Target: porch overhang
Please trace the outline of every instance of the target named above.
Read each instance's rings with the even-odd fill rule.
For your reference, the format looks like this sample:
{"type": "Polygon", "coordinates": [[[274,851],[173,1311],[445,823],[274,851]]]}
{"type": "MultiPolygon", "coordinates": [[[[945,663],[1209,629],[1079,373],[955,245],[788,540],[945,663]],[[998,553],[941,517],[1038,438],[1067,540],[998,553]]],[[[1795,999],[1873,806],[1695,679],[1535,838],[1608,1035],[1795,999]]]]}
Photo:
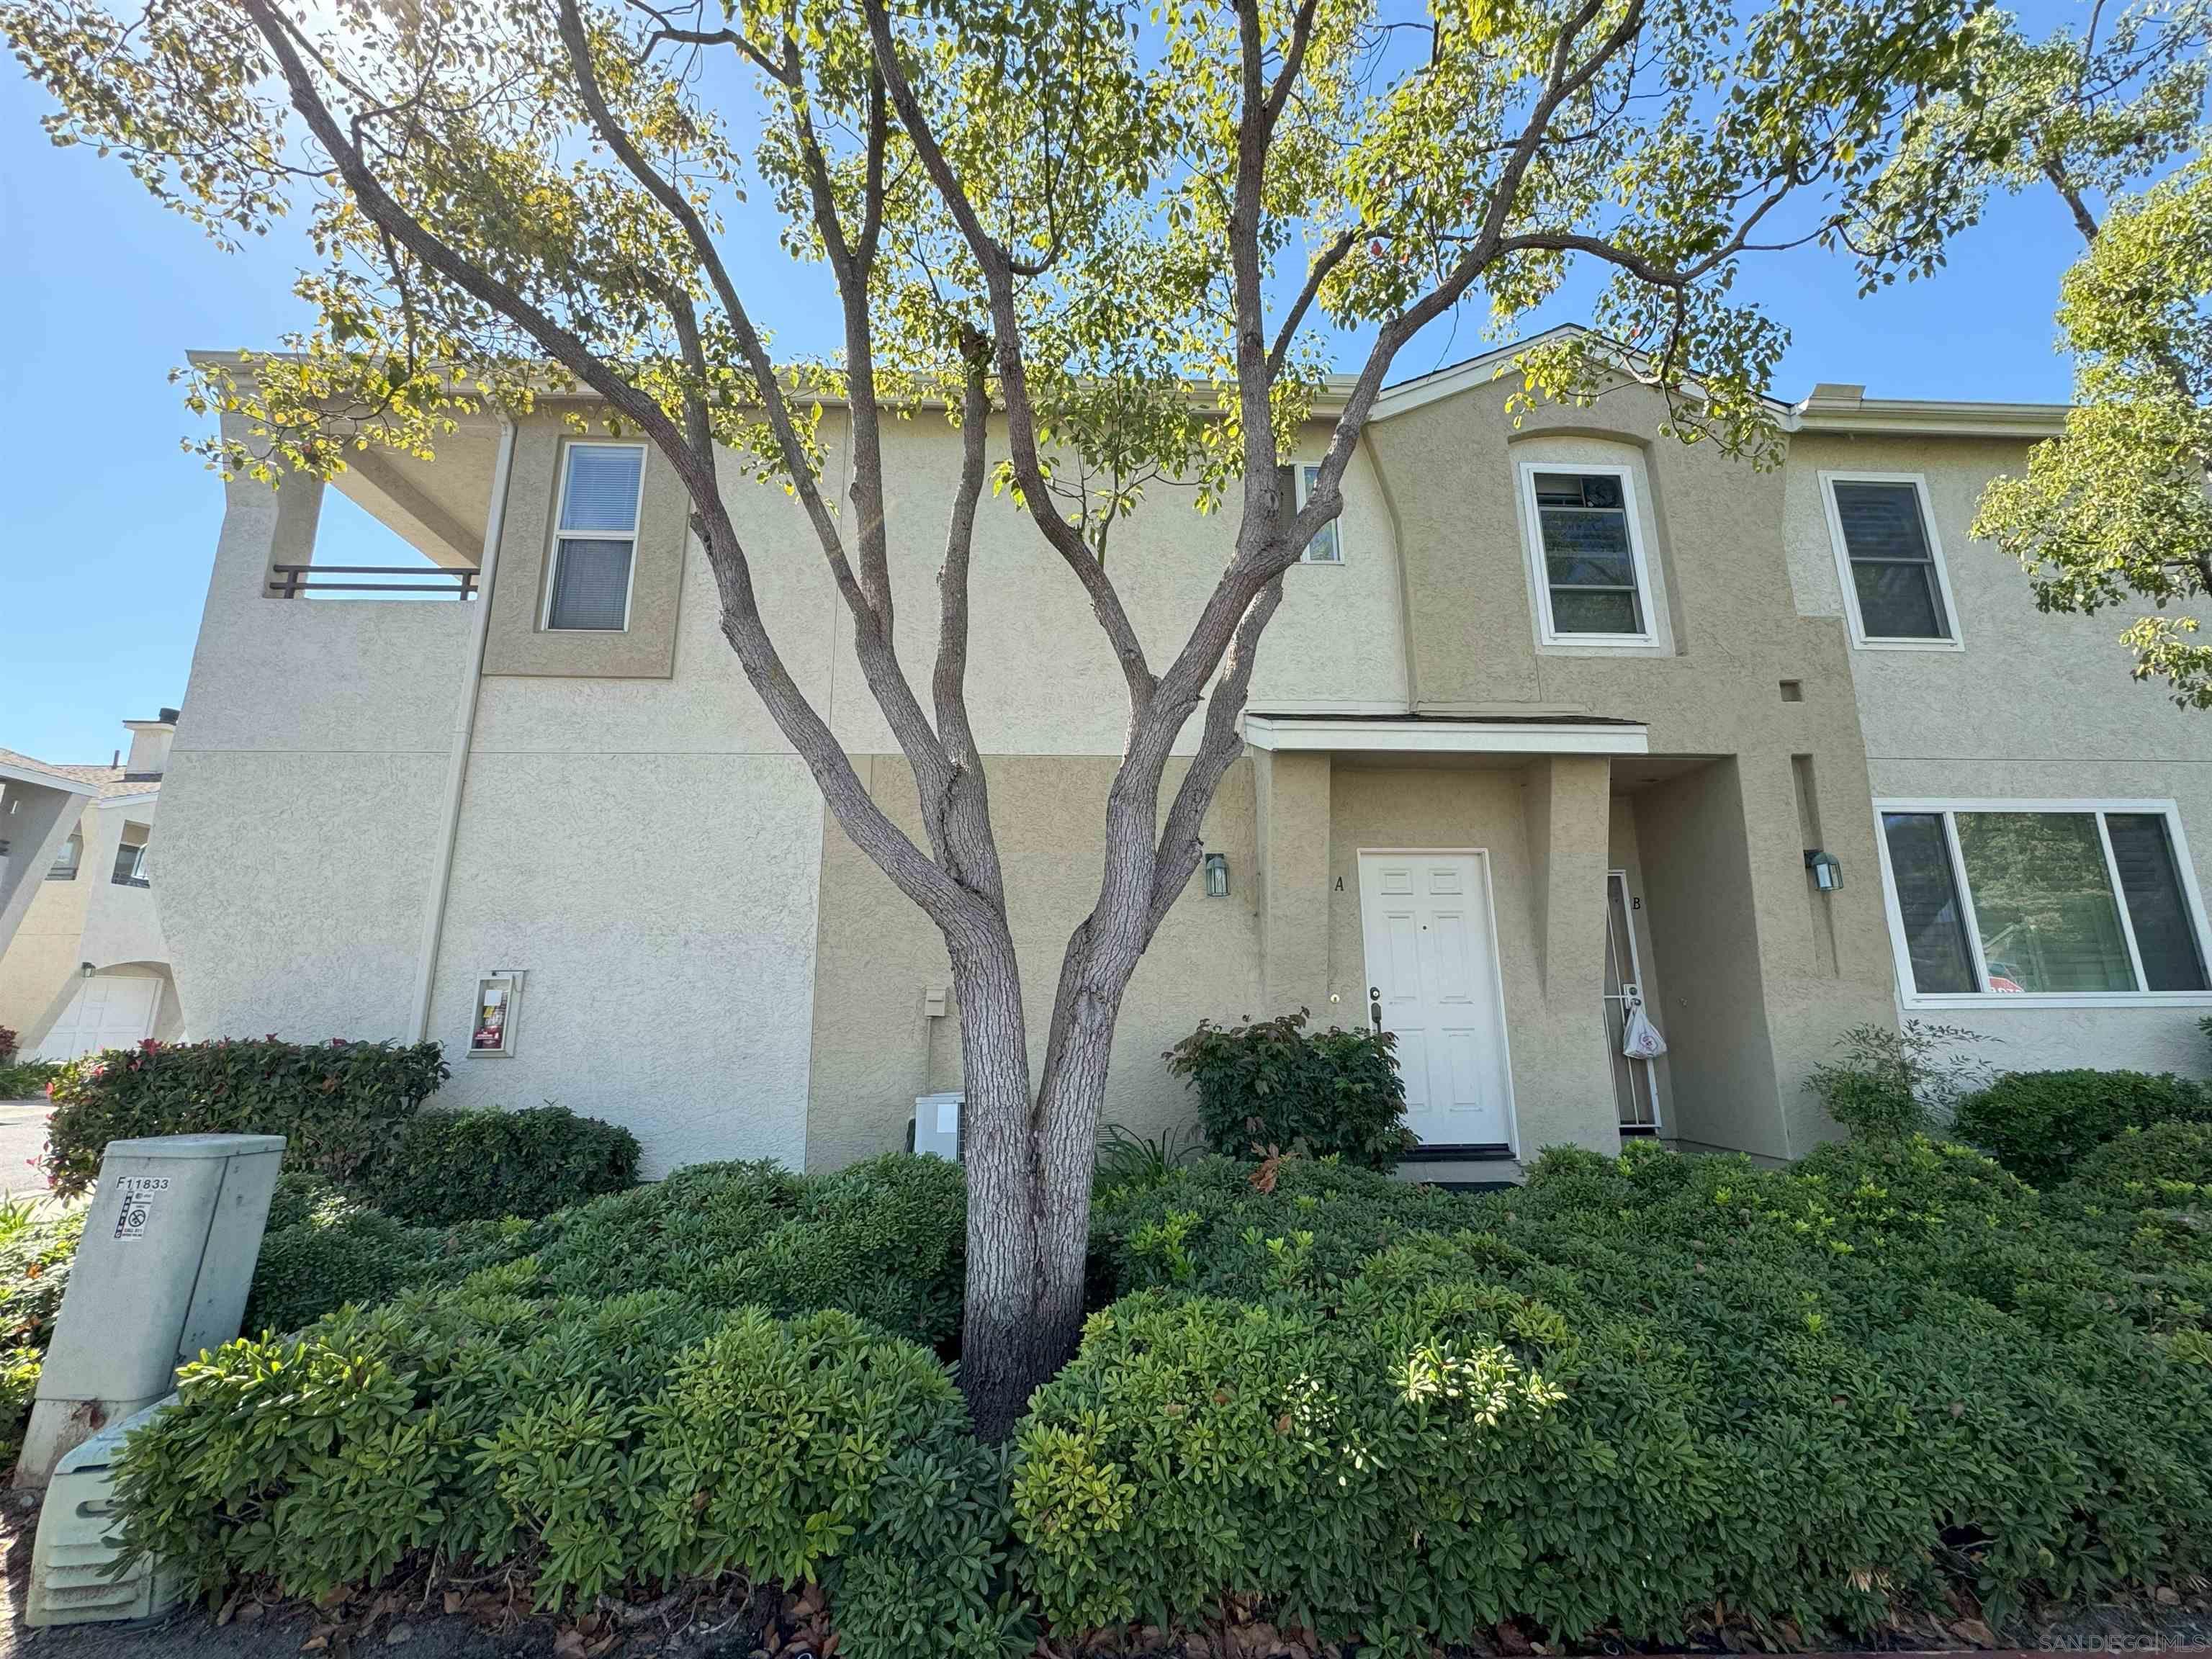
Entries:
{"type": "Polygon", "coordinates": [[[1643,756],[1650,753],[1648,727],[1639,723],[1595,718],[1532,719],[1424,715],[1391,717],[1314,714],[1280,715],[1247,712],[1243,718],[1243,738],[1251,748],[1261,751],[1377,754],[1488,754],[1643,756]]]}

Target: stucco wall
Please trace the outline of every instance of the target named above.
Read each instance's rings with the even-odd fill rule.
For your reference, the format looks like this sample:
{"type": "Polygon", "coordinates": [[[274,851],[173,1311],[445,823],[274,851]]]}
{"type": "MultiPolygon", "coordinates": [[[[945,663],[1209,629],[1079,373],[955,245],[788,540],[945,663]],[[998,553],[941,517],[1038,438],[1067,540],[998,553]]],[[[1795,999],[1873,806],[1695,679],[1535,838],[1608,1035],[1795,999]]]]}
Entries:
{"type": "MultiPolygon", "coordinates": [[[[166,963],[169,957],[159,920],[156,895],[152,889],[116,884],[112,878],[118,851],[127,828],[136,826],[152,832],[156,820],[157,800],[110,800],[88,816],[97,823],[97,848],[88,843],[87,865],[96,883],[88,897],[81,949],[82,957],[101,967],[126,963],[166,963]]],[[[161,856],[155,836],[149,833],[149,860],[161,856]]]]}
{"type": "MultiPolygon", "coordinates": [[[[2154,685],[2135,683],[2116,636],[2136,612],[2123,608],[2090,617],[2043,614],[2036,609],[2024,574],[2008,556],[1967,534],[1979,495],[1991,476],[2025,466],[2025,442],[1932,437],[1897,438],[1811,433],[1795,439],[1786,470],[1785,540],[1799,608],[1808,616],[1841,618],[1843,593],[1818,477],[1823,470],[1917,474],[1925,478],[1955,610],[1960,651],[1853,649],[1849,655],[1867,748],[1869,796],[1891,799],[2172,799],[2177,804],[2200,887],[2212,882],[2212,721],[2176,708],[2154,685]]],[[[1917,1017],[1984,1033],[1984,1058],[2007,1070],[2089,1065],[2212,1073],[2212,1049],[2195,1027],[2204,1008],[2049,1009],[1997,1000],[1980,1008],[1923,1012],[1917,1017]]],[[[1879,866],[1869,865],[1867,885],[1879,893],[1879,866]]]]}
{"type": "Polygon", "coordinates": [[[274,1033],[301,1039],[404,1037],[411,1027],[410,996],[473,606],[451,602],[283,599],[264,597],[268,565],[309,558],[321,486],[296,477],[275,490],[242,477],[226,485],[226,509],[186,696],[162,787],[157,903],[188,1030],[194,1037],[274,1033]]]}
{"type": "Polygon", "coordinates": [[[17,1031],[23,1052],[29,1053],[49,1024],[55,1000],[82,960],[79,947],[95,878],[92,851],[99,834],[98,808],[86,805],[77,816],[76,828],[86,842],[76,877],[70,881],[46,880],[42,872],[25,872],[25,878],[36,883],[22,920],[0,960],[0,1024],[17,1031]]]}
{"type": "MultiPolygon", "coordinates": [[[[927,921],[825,817],[807,1153],[810,1167],[836,1167],[902,1145],[916,1094],[959,1085],[957,1004],[941,1021],[923,1018],[924,993],[951,985],[944,945],[927,921]]],[[[1251,767],[1240,761],[1226,776],[1203,830],[1207,849],[1227,854],[1232,884],[1229,898],[1207,899],[1195,878],[1175,904],[1131,982],[1116,1033],[1103,1121],[1150,1133],[1193,1117],[1184,1085],[1168,1075],[1160,1054],[1204,1017],[1228,1022],[1279,1011],[1264,1006],[1259,985],[1251,767]]],[[[1056,979],[1068,933],[1097,900],[1104,807],[1114,763],[1103,758],[996,756],[986,763],[1008,881],[1010,916],[1022,967],[1032,1067],[1041,1063],[1056,979]]],[[[920,834],[911,774],[898,757],[872,757],[865,762],[872,794],[909,833],[920,834]]],[[[1163,796],[1170,796],[1182,769],[1171,764],[1163,796]]]]}
{"type": "Polygon", "coordinates": [[[820,806],[810,777],[793,757],[704,753],[477,752],[470,765],[433,1003],[430,1035],[444,1042],[454,1072],[440,1100],[457,1105],[532,1106],[546,1100],[626,1125],[641,1139],[648,1176],[692,1162],[744,1157],[803,1161],[820,806]],[[511,1058],[474,1058],[466,1051],[478,977],[507,968],[527,969],[511,1058]]]}

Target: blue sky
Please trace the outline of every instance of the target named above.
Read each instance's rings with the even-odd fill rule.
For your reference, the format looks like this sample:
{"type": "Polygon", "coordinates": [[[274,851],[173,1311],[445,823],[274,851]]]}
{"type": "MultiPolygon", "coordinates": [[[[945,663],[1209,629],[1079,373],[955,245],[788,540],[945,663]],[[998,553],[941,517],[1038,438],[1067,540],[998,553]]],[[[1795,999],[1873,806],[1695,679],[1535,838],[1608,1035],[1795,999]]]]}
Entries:
{"type": "MultiPolygon", "coordinates": [[[[82,149],[54,149],[38,126],[46,95],[10,70],[0,77],[0,306],[15,344],[0,356],[0,444],[15,507],[0,539],[0,744],[55,762],[103,762],[125,737],[118,724],[183,698],[222,507],[220,483],[179,441],[198,429],[167,376],[189,349],[264,346],[307,319],[290,290],[299,244],[281,235],[235,256],[219,253],[190,223],[155,206],[120,165],[82,149]]],[[[1997,203],[1985,223],[1954,245],[1947,271],[1861,301],[1844,264],[1811,252],[1758,266],[1746,286],[1794,335],[1774,391],[1793,401],[1820,380],[1863,382],[1872,395],[2057,401],[2067,395],[2066,366],[2051,348],[2056,283],[2079,246],[2055,200],[2037,195],[1997,203]]],[[[815,273],[785,264],[768,234],[749,240],[784,309],[762,307],[787,346],[827,348],[832,316],[815,273]]],[[[1481,347],[1472,319],[1455,333],[1441,325],[1400,357],[1397,379],[1420,373],[1481,347]]]]}

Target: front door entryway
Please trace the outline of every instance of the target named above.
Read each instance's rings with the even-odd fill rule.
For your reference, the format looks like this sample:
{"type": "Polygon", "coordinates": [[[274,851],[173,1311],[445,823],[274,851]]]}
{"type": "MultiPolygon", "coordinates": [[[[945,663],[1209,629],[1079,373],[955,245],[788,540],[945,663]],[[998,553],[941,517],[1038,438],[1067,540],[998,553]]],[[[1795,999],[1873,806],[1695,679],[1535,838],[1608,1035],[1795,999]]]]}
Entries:
{"type": "Polygon", "coordinates": [[[134,1048],[152,1032],[162,981],[157,977],[103,975],[78,981],[72,998],[38,1048],[33,1059],[62,1062],[110,1048],[134,1048]]]}
{"type": "Polygon", "coordinates": [[[1358,857],[1370,1019],[1394,1035],[1407,1097],[1407,1125],[1426,1146],[1496,1148],[1509,1146],[1510,1082],[1486,856],[1479,851],[1362,851],[1358,857]]]}
{"type": "Polygon", "coordinates": [[[1654,1135],[1659,1127],[1656,1086],[1653,1061],[1627,1057],[1622,1050],[1629,1009],[1643,997],[1642,975],[1638,955],[1626,873],[1615,869],[1607,878],[1607,932],[1603,993],[1604,1022],[1621,1133],[1654,1135]]]}

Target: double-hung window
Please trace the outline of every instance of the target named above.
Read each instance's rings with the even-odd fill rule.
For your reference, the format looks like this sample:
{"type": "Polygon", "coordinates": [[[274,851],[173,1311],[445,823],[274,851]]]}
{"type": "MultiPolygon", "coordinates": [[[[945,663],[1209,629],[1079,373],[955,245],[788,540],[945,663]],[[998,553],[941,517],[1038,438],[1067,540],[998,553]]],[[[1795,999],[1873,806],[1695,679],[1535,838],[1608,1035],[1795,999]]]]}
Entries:
{"type": "Polygon", "coordinates": [[[1561,465],[1524,462],[1522,470],[1525,514],[1531,528],[1530,554],[1538,599],[1540,636],[1545,644],[1649,645],[1656,643],[1648,565],[1638,517],[1632,476],[1627,466],[1561,465]]]}
{"type": "Polygon", "coordinates": [[[2212,985],[2208,978],[2203,917],[2187,871],[2185,848],[2171,803],[1884,802],[1879,805],[1888,901],[1901,980],[1911,1003],[1941,1007],[2011,997],[2081,1002],[2202,996],[2212,985]]]}
{"type": "Polygon", "coordinates": [[[1954,607],[1923,480],[1915,475],[1824,473],[1821,479],[1854,643],[1874,647],[1958,648],[1959,639],[1954,607]]]}
{"type": "Polygon", "coordinates": [[[551,570],[548,583],[544,627],[553,630],[621,631],[627,627],[630,586],[636,551],[645,454],[643,445],[577,441],[565,448],[551,570]]]}

